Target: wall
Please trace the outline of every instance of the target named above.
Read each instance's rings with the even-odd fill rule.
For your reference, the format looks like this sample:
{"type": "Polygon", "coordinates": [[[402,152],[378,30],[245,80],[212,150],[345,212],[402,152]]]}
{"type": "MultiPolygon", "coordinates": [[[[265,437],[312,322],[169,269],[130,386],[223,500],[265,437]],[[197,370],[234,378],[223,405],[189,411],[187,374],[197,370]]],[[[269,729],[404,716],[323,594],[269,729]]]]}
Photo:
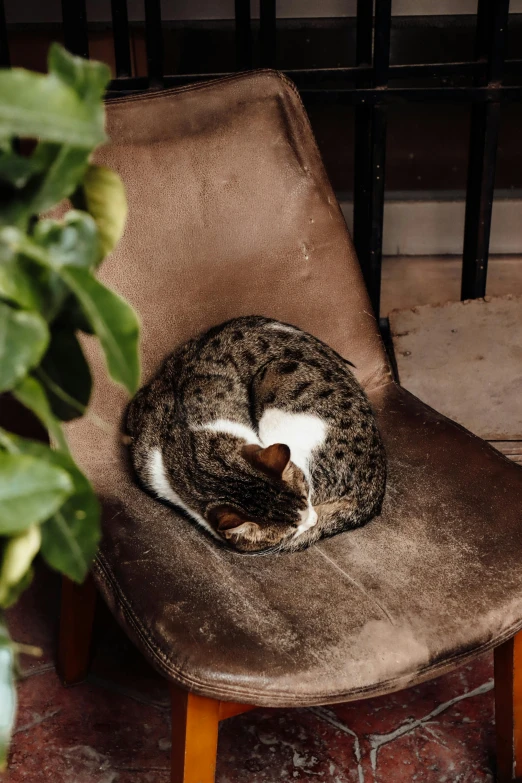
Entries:
{"type": "MultiPolygon", "coordinates": [[[[164,20],[221,19],[234,18],[234,0],[162,0],[162,11],[164,20]]],[[[356,0],[277,0],[277,13],[280,18],[333,17],[347,17],[355,15],[356,0]]],[[[61,18],[61,0],[5,0],[6,15],[8,23],[38,22],[46,23],[59,22],[61,18]]],[[[400,16],[417,15],[472,14],[476,12],[477,0],[393,0],[393,14],[400,16]]],[[[106,0],[87,0],[88,17],[90,21],[108,21],[110,17],[110,3],[106,0]]],[[[143,19],[143,0],[128,0],[129,17],[135,21],[143,19]]],[[[522,13],[522,0],[511,0],[511,13],[522,13]]],[[[259,0],[251,0],[252,13],[255,18],[259,13],[259,0]]]]}

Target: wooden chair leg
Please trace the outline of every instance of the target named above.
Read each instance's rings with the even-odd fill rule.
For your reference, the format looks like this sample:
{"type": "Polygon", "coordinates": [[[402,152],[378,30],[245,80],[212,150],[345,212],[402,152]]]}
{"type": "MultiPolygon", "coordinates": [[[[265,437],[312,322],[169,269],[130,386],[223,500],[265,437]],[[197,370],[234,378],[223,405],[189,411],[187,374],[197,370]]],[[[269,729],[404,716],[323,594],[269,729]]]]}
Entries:
{"type": "Polygon", "coordinates": [[[84,680],[88,672],[91,655],[91,644],[97,596],[96,590],[92,576],[88,575],[84,583],[80,585],[73,582],[65,576],[62,580],[61,607],[57,667],[58,673],[65,685],[73,685],[84,680]]]}
{"type": "Polygon", "coordinates": [[[255,708],[254,706],[225,702],[192,694],[171,684],[172,726],[171,783],[214,783],[216,766],[219,722],[255,708]]]}
{"type": "Polygon", "coordinates": [[[171,685],[172,717],[171,783],[214,783],[217,753],[220,701],[195,695],[171,685]]]}
{"type": "Polygon", "coordinates": [[[512,783],[522,777],[522,632],[519,632],[516,636],[495,649],[494,666],[495,690],[495,712],[497,755],[497,783],[512,783]]]}

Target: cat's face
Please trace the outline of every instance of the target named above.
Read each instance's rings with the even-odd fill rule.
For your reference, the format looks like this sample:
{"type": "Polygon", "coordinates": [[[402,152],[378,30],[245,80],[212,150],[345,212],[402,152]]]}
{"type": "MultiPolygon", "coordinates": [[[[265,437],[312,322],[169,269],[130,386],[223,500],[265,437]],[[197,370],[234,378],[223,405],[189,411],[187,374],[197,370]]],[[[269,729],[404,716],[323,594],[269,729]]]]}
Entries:
{"type": "Polygon", "coordinates": [[[250,445],[243,447],[241,455],[249,467],[248,471],[241,475],[241,508],[229,503],[210,507],[206,515],[209,522],[227,545],[240,552],[258,552],[276,547],[283,541],[298,536],[316,523],[317,517],[309,501],[309,485],[303,472],[291,461],[289,448],[284,444],[274,444],[266,448],[250,445]]]}

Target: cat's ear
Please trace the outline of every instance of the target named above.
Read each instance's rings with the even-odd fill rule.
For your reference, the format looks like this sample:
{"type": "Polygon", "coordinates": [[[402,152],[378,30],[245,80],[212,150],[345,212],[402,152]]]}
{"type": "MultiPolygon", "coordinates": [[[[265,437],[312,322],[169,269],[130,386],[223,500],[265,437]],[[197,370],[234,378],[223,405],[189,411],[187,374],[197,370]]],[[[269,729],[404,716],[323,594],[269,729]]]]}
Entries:
{"type": "Polygon", "coordinates": [[[264,448],[254,445],[247,445],[243,447],[242,452],[243,457],[255,468],[261,471],[270,477],[281,479],[290,461],[291,454],[290,449],[286,444],[277,443],[264,448]]]}
{"type": "Polygon", "coordinates": [[[211,509],[208,515],[209,520],[216,530],[224,535],[228,539],[234,536],[254,537],[257,530],[259,529],[259,525],[245,518],[240,511],[229,505],[221,505],[211,509]]]}

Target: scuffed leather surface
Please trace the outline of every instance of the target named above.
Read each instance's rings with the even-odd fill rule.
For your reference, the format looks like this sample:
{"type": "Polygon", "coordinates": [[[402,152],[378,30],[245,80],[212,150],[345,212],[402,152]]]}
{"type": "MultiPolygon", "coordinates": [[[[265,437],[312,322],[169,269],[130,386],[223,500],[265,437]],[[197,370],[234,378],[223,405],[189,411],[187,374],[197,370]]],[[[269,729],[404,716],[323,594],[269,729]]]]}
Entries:
{"type": "Polygon", "coordinates": [[[347,231],[318,155],[306,116],[292,87],[275,73],[263,72],[189,89],[118,101],[109,106],[109,131],[113,142],[100,153],[99,160],[120,170],[128,190],[130,214],[123,242],[102,267],[102,277],[130,299],[142,317],[145,378],[171,348],[203,329],[239,314],[258,313],[294,323],[320,337],[354,362],[378,414],[389,457],[389,481],[382,515],[363,528],[336,537],[298,554],[262,557],[239,555],[222,548],[169,507],[151,499],[134,485],[118,434],[125,396],[107,381],[100,356],[87,339],[86,349],[95,367],[94,411],[108,423],[103,429],[87,418],[68,426],[73,450],[99,492],[104,504],[104,539],[95,570],[99,587],[120,622],[156,668],[181,685],[211,697],[272,706],[298,706],[341,701],[401,688],[444,671],[512,635],[522,624],[522,470],[476,438],[393,385],[347,231]]]}

